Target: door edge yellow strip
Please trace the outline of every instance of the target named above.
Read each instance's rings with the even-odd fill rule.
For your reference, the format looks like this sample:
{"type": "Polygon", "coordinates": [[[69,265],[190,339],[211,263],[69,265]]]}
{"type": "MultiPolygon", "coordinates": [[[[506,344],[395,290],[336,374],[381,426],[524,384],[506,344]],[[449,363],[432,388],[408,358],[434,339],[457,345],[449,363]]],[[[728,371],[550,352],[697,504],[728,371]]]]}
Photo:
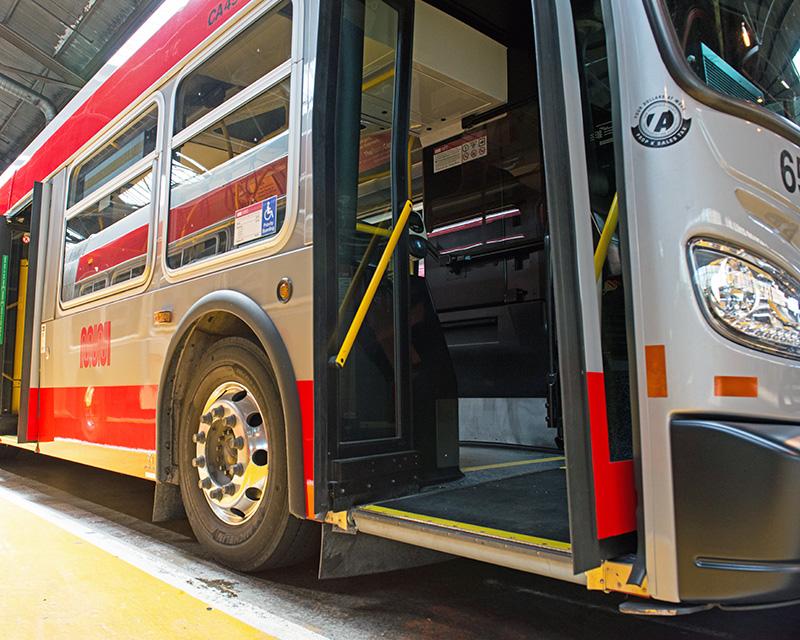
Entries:
{"type": "Polygon", "coordinates": [[[571,552],[571,543],[495,529],[488,527],[420,514],[413,513],[378,505],[367,505],[356,508],[358,510],[415,522],[450,528],[504,540],[564,551],[571,552]]]}
{"type": "Polygon", "coordinates": [[[509,468],[519,466],[523,466],[532,464],[561,461],[565,460],[565,456],[552,456],[542,458],[522,460],[512,461],[501,463],[483,465],[467,467],[462,468],[461,471],[466,473],[499,468],[509,468]]]}

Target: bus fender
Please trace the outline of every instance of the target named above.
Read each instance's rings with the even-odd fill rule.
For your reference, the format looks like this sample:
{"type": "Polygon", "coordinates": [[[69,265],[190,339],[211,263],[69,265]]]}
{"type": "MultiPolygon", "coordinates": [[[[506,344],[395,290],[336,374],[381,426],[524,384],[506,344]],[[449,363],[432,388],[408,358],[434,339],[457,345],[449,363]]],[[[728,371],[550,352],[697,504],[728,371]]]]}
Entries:
{"type": "Polygon", "coordinates": [[[158,391],[157,442],[157,481],[162,482],[177,482],[169,453],[172,435],[171,418],[172,398],[170,397],[175,375],[175,358],[196,326],[199,319],[210,313],[221,312],[233,315],[245,323],[257,338],[268,357],[273,369],[281,399],[285,423],[288,481],[288,498],[290,514],[300,518],[306,518],[303,488],[302,421],[298,389],[293,367],[287,348],[275,324],[268,314],[251,298],[239,292],[231,290],[219,290],[206,295],[194,303],[181,320],[170,342],[165,358],[158,391]]]}

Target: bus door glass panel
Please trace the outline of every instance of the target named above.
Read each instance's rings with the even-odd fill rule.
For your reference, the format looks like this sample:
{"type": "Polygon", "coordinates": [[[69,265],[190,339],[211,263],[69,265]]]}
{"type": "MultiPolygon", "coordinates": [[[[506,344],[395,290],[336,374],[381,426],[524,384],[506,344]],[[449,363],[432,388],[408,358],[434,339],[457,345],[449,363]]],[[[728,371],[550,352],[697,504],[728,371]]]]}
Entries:
{"type": "Polygon", "coordinates": [[[170,210],[168,229],[167,265],[175,269],[276,236],[282,227],[286,212],[289,135],[292,4],[284,1],[259,19],[182,80],[176,98],[175,134],[171,162],[170,210]],[[257,83],[265,89],[242,105],[233,97],[257,83]],[[220,115],[196,134],[187,129],[206,116],[212,118],[215,113],[220,115]]]}
{"type": "MultiPolygon", "coordinates": [[[[13,401],[17,404],[19,418],[18,423],[18,437],[20,442],[41,441],[51,439],[39,431],[39,408],[38,395],[41,385],[41,368],[46,344],[44,332],[39,333],[42,321],[44,282],[48,261],[47,250],[50,222],[53,215],[53,179],[42,183],[34,182],[28,241],[28,262],[26,274],[20,273],[20,279],[24,274],[26,283],[20,293],[24,298],[24,313],[21,309],[17,318],[23,321],[17,324],[18,346],[21,342],[21,373],[18,387],[15,382],[13,401]]],[[[15,377],[20,352],[15,353],[15,377]]]]}
{"type": "MultiPolygon", "coordinates": [[[[334,261],[337,319],[332,344],[339,349],[386,245],[392,221],[391,165],[395,83],[395,64],[397,53],[399,14],[385,2],[344,1],[341,32],[340,81],[337,128],[337,161],[336,252],[334,261]]],[[[396,420],[397,408],[394,312],[394,291],[399,273],[393,258],[379,287],[345,367],[337,372],[335,393],[337,406],[338,440],[341,445],[396,438],[401,434],[396,420]]]]}
{"type": "Polygon", "coordinates": [[[3,228],[3,244],[4,262],[2,275],[4,292],[2,296],[5,306],[4,315],[0,324],[0,342],[2,346],[3,362],[2,381],[0,385],[0,411],[3,417],[2,426],[2,433],[16,434],[16,417],[19,412],[23,354],[25,311],[27,300],[27,282],[30,221],[33,205],[29,204],[8,219],[3,228]],[[6,421],[6,416],[14,416],[14,420],[6,421]]]}

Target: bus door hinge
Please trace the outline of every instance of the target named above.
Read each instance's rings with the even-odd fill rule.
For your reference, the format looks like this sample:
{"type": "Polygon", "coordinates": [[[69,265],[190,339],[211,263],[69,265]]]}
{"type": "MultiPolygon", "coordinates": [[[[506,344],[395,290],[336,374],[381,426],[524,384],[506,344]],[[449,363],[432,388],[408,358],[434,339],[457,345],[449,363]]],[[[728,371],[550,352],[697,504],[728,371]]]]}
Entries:
{"type": "Polygon", "coordinates": [[[328,511],[325,515],[324,522],[332,525],[336,531],[342,533],[355,534],[357,531],[356,527],[348,511],[328,511]]]}
{"type": "Polygon", "coordinates": [[[634,566],[626,562],[604,561],[600,566],[585,573],[587,589],[607,592],[617,592],[647,598],[651,597],[648,590],[646,575],[640,585],[628,583],[634,566]]]}

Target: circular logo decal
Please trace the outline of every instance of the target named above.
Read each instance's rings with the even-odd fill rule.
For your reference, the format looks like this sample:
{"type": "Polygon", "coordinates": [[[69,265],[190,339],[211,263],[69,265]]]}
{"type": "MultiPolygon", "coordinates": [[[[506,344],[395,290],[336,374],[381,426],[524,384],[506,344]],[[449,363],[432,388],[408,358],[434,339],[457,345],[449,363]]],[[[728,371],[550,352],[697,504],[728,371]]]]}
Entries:
{"type": "Polygon", "coordinates": [[[683,104],[677,98],[658,96],[644,102],[637,110],[634,116],[635,125],[632,130],[635,139],[641,144],[648,147],[657,148],[671,146],[685,137],[690,130],[691,118],[685,118],[683,104]]]}

